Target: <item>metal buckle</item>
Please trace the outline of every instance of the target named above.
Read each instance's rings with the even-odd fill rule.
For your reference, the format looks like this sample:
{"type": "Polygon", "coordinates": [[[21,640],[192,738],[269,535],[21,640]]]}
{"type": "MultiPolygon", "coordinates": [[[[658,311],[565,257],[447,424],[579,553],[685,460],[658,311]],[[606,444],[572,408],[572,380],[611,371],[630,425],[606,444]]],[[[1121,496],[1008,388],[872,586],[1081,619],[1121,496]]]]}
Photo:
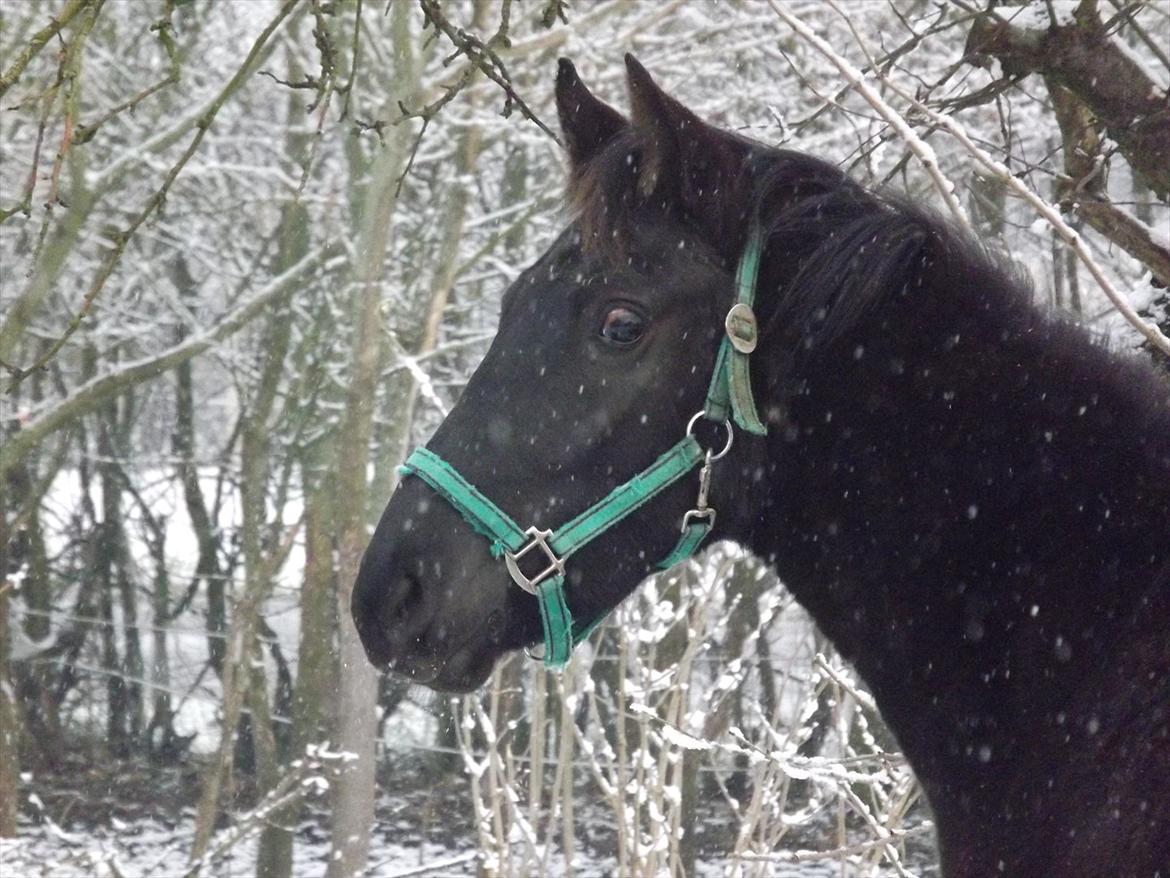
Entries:
{"type": "Polygon", "coordinates": [[[530,541],[516,553],[505,551],[504,558],[507,570],[517,585],[534,596],[537,594],[536,587],[545,580],[554,575],[565,575],[564,561],[557,557],[547,542],[553,535],[551,530],[537,528],[533,526],[525,531],[526,536],[530,537],[530,541]],[[538,546],[550,564],[532,578],[527,577],[520,569],[518,561],[538,546]]]}
{"type": "Polygon", "coordinates": [[[725,318],[725,332],[732,346],[736,351],[746,354],[750,354],[756,349],[758,341],[758,332],[757,319],[750,305],[740,302],[731,308],[725,318]]]}
{"type": "Polygon", "coordinates": [[[701,509],[694,509],[687,511],[684,515],[680,529],[684,534],[688,529],[690,522],[697,520],[707,520],[708,528],[713,530],[716,518],[716,510],[712,508],[705,508],[701,509]]]}

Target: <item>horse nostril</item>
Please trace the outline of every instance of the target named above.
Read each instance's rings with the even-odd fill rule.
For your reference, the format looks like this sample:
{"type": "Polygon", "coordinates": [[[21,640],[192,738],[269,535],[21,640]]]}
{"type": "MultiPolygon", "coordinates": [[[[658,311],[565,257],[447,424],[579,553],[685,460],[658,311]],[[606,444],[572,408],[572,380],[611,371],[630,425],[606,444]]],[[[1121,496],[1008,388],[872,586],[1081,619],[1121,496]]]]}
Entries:
{"type": "Polygon", "coordinates": [[[432,605],[431,592],[418,577],[409,574],[402,574],[390,592],[381,610],[380,619],[383,628],[390,638],[401,645],[410,642],[416,642],[431,624],[435,609],[432,605]]]}
{"type": "Polygon", "coordinates": [[[360,580],[355,587],[353,599],[353,617],[360,637],[372,662],[377,665],[395,664],[409,657],[432,622],[435,609],[428,598],[431,593],[420,579],[408,574],[401,574],[388,583],[384,580],[379,588],[374,579],[360,580]]]}
{"type": "Polygon", "coordinates": [[[410,608],[418,608],[424,603],[425,591],[421,582],[417,577],[406,575],[404,579],[404,583],[398,603],[400,615],[406,616],[405,611],[409,612],[410,608]]]}

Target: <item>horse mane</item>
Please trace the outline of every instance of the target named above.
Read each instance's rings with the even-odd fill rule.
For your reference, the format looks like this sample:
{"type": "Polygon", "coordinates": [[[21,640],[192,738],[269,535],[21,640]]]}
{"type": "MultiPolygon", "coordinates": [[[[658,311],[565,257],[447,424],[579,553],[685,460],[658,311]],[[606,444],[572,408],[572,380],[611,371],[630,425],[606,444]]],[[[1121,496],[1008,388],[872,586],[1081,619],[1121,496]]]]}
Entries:
{"type": "Polygon", "coordinates": [[[1033,285],[1020,267],[933,211],[893,192],[871,193],[831,164],[806,155],[754,143],[735,186],[751,193],[740,208],[737,228],[719,228],[718,240],[691,217],[661,183],[648,194],[641,169],[647,134],[628,126],[569,178],[567,198],[580,230],[582,247],[614,264],[625,261],[637,244],[637,228],[655,216],[673,218],[692,229],[725,256],[729,272],[746,241],[748,224],[754,220],[765,238],[765,259],[758,287],[762,294],[758,305],[764,338],[779,334],[793,344],[780,345],[792,358],[810,357],[853,329],[886,297],[919,289],[980,288],[980,295],[999,298],[1023,307],[1034,301],[1033,285]]]}
{"type": "MultiPolygon", "coordinates": [[[[849,180],[832,189],[782,204],[763,223],[769,241],[782,242],[784,249],[767,251],[767,274],[761,278],[761,290],[769,291],[774,300],[772,309],[762,311],[764,337],[782,337],[781,346],[792,363],[810,360],[861,325],[884,302],[895,296],[924,298],[963,291],[976,307],[970,312],[974,321],[991,309],[998,315],[1000,332],[1033,324],[1039,319],[1071,323],[1067,317],[1036,306],[1034,287],[1023,269],[1002,252],[992,249],[930,208],[912,202],[907,196],[895,193],[871,193],[849,180]]],[[[923,316],[932,310],[929,301],[922,301],[923,316]]]]}

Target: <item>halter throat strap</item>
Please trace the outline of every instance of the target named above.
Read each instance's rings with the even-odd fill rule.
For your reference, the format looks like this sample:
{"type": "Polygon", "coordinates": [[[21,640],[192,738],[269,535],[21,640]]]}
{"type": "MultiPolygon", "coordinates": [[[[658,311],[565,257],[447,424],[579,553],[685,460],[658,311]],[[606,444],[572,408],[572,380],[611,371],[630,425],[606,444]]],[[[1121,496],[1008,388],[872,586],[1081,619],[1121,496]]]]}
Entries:
{"type": "Polygon", "coordinates": [[[767,431],[757,412],[751,388],[748,357],[758,342],[758,326],[752,309],[762,248],[762,233],[754,222],[736,271],[736,301],[725,319],[725,335],[720,345],[703,410],[691,419],[686,436],[641,472],[556,530],[524,529],[440,456],[425,448],[416,448],[399,470],[404,475],[416,475],[457,510],[474,530],[489,540],[492,557],[503,558],[513,581],[538,599],[544,643],[543,662],[557,668],[567,661],[574,646],[587,637],[601,622],[605,614],[587,622],[574,621],[564,594],[566,559],[701,464],[699,496],[695,507],[684,515],[679,542],[657,566],[663,570],[692,556],[713,529],[716,512],[707,505],[712,462],[727,453],[732,443],[732,420],[743,430],[762,437],[767,431]],[[717,454],[703,449],[690,431],[700,416],[726,425],[727,445],[717,454]]]}

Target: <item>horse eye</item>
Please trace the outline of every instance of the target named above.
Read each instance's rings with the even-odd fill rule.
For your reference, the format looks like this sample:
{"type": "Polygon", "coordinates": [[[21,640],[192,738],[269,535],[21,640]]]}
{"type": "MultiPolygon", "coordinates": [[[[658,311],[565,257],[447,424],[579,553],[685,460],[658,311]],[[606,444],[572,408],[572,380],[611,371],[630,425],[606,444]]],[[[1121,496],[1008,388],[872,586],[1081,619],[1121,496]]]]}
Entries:
{"type": "Polygon", "coordinates": [[[606,340],[619,345],[627,345],[636,342],[644,332],[645,322],[641,315],[629,308],[622,306],[618,306],[609,310],[600,329],[600,335],[606,340]]]}

